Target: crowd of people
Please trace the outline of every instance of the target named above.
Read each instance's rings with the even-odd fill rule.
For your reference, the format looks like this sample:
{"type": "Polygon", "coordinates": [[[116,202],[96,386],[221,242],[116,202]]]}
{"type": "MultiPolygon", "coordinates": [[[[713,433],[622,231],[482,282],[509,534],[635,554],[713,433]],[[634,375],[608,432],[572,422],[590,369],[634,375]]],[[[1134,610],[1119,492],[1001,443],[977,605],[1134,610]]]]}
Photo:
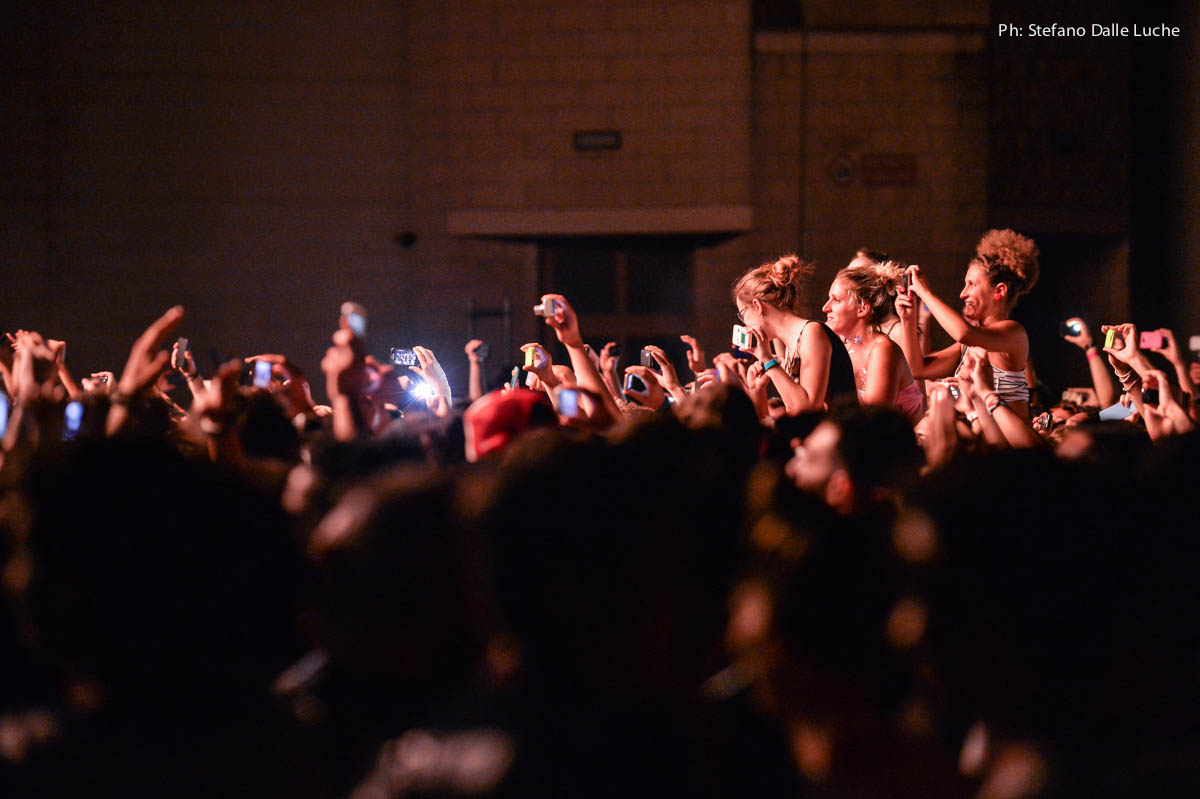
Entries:
{"type": "Polygon", "coordinates": [[[793,254],[750,270],[732,286],[738,344],[710,358],[686,331],[688,375],[653,345],[623,369],[616,343],[592,350],[569,298],[547,293],[536,308],[570,360],[556,365],[547,346],[529,342],[503,388],[484,391],[485,342],[466,343],[470,396],[456,399],[436,354],[419,346],[381,362],[366,352],[364,309],[347,302],[319,368],[329,404],[318,404],[293,354],[256,354],[201,375],[186,339],[184,309],[170,308],[133,343],[123,369],[75,378],[66,366],[66,343],[20,329],[0,349],[0,558],[6,610],[0,628],[0,795],[47,797],[108,790],[143,797],[675,796],[952,797],[1185,796],[1200,787],[1196,549],[1190,540],[1200,509],[1195,483],[1200,362],[1187,363],[1171,330],[1140,332],[1135,325],[1065,321],[1062,335],[1084,352],[1094,385],[1055,399],[1036,389],[1027,332],[1010,314],[1040,273],[1035,242],[1008,229],[985,233],[967,267],[959,307],[937,296],[921,268],[863,248],[838,272],[816,319],[805,302],[813,267],[793,254]],[[934,323],[954,342],[938,351],[929,346],[934,323]]]}

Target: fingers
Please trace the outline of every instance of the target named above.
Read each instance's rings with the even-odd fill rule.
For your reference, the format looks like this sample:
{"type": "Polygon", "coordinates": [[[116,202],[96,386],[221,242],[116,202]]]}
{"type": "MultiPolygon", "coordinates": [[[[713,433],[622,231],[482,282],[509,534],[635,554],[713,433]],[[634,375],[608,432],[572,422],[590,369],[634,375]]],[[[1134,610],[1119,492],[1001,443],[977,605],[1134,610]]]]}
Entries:
{"type": "Polygon", "coordinates": [[[166,339],[171,335],[183,319],[184,311],[182,306],[178,305],[169,309],[149,326],[138,339],[134,346],[135,350],[140,348],[140,352],[145,353],[161,348],[166,339]]]}
{"type": "Polygon", "coordinates": [[[638,365],[632,365],[625,368],[625,374],[634,374],[640,378],[649,385],[652,382],[656,384],[660,383],[658,373],[651,369],[638,365]]]}

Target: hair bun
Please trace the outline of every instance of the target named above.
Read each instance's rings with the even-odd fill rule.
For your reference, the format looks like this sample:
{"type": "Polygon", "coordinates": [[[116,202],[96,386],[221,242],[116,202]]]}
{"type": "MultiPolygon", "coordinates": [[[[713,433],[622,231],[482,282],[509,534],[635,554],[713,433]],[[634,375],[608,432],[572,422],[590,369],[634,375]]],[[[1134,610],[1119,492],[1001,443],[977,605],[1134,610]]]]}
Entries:
{"type": "Polygon", "coordinates": [[[986,232],[977,244],[976,251],[977,258],[995,267],[1009,271],[1017,276],[1023,284],[1018,287],[1018,294],[1027,293],[1038,281],[1040,270],[1038,258],[1040,252],[1033,240],[1010,229],[993,229],[986,232]]]}
{"type": "Polygon", "coordinates": [[[875,264],[873,268],[882,281],[887,285],[887,289],[890,294],[898,294],[903,287],[905,273],[908,266],[896,260],[887,260],[880,263],[875,264]]]}
{"type": "Polygon", "coordinates": [[[789,254],[783,256],[770,265],[767,271],[767,276],[771,283],[779,287],[794,286],[804,281],[816,269],[813,264],[805,261],[795,254],[789,254]]]}

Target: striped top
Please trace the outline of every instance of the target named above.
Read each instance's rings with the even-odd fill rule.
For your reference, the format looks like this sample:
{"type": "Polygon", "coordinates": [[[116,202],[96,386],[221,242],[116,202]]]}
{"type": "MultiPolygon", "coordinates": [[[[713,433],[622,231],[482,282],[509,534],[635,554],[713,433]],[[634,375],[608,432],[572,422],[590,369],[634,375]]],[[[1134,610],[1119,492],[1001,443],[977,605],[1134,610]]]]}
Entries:
{"type": "MultiPolygon", "coordinates": [[[[1018,402],[1028,403],[1030,394],[1025,370],[1006,370],[992,365],[995,392],[1000,398],[1009,403],[1018,402]]],[[[956,376],[962,368],[968,347],[962,344],[962,352],[959,363],[955,370],[956,376]]]]}

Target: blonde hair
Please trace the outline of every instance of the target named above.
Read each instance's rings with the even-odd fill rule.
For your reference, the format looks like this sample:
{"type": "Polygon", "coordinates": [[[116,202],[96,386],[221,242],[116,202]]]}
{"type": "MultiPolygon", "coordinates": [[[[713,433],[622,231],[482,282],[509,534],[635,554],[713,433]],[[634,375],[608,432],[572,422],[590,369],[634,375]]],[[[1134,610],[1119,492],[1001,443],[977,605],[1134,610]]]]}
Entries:
{"type": "Polygon", "coordinates": [[[733,288],[733,298],[746,300],[757,299],[774,307],[800,316],[804,315],[804,300],[803,283],[813,273],[815,266],[790,253],[773,262],[765,263],[749,271],[736,281],[733,288]]]}
{"type": "Polygon", "coordinates": [[[993,229],[986,232],[977,244],[975,257],[970,264],[979,266],[985,270],[993,287],[1003,282],[1008,285],[1008,303],[1010,307],[1016,303],[1017,298],[1029,292],[1038,281],[1040,268],[1038,260],[1039,252],[1033,240],[1010,229],[993,229]]]}
{"type": "Polygon", "coordinates": [[[869,309],[868,320],[872,326],[878,327],[892,312],[895,300],[903,286],[904,264],[890,260],[857,267],[846,267],[839,271],[834,280],[842,280],[849,292],[869,309]]]}

